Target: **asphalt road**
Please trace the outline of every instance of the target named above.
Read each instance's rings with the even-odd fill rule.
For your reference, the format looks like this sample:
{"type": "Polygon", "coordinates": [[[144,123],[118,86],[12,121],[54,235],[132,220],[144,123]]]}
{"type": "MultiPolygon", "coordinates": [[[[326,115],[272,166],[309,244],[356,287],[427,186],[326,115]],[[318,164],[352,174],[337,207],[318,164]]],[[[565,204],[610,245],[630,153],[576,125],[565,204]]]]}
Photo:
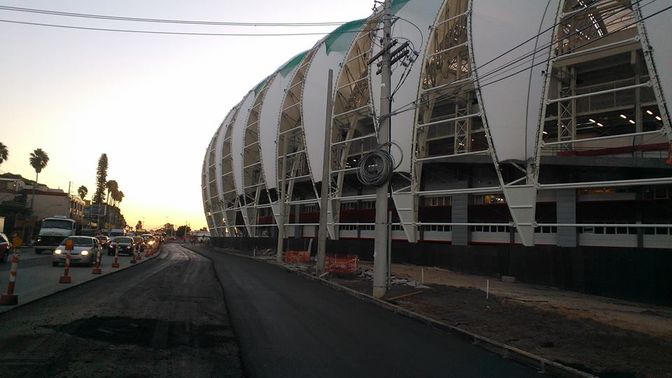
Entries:
{"type": "Polygon", "coordinates": [[[536,371],[503,358],[442,331],[401,316],[289,272],[277,266],[240,257],[199,249],[200,253],[211,258],[224,289],[226,304],[239,342],[245,374],[254,377],[511,377],[540,376],[536,371]]]}
{"type": "MultiPolygon", "coordinates": [[[[68,289],[84,282],[97,279],[101,277],[132,266],[130,256],[119,256],[120,269],[112,268],[113,257],[103,254],[101,264],[102,275],[92,275],[92,267],[76,265],[72,266],[69,272],[71,279],[71,284],[62,284],[58,281],[64,273],[64,266],[52,267],[52,256],[47,254],[35,254],[33,248],[27,249],[23,248],[19,255],[19,262],[14,293],[18,296],[18,304],[21,305],[57,292],[68,289]]],[[[0,291],[5,292],[8,287],[9,271],[12,263],[0,264],[0,291]]],[[[13,310],[15,306],[5,306],[0,306],[0,313],[13,310]]],[[[138,263],[145,263],[148,259],[144,258],[138,263]]]]}
{"type": "Polygon", "coordinates": [[[174,244],[166,244],[160,256],[142,264],[108,275],[25,305],[0,315],[0,377],[183,377],[242,376],[239,352],[224,303],[223,294],[212,265],[208,259],[174,244]]]}

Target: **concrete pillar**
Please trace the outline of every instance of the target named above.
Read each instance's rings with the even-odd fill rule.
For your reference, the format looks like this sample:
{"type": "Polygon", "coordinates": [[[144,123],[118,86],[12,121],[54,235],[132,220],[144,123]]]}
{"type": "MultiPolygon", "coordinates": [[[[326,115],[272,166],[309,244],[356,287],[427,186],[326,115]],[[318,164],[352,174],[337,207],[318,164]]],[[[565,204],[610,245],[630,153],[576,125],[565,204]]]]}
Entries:
{"type": "MultiPolygon", "coordinates": [[[[451,209],[452,213],[452,222],[459,223],[468,223],[468,206],[469,194],[457,194],[452,196],[451,203],[452,205],[451,209]]],[[[470,237],[469,226],[458,225],[460,226],[452,225],[452,245],[468,245],[470,237]]]]}
{"type": "MultiPolygon", "coordinates": [[[[556,207],[557,223],[562,224],[576,224],[576,189],[561,189],[556,191],[556,207]]],[[[576,247],[578,244],[578,233],[576,227],[558,227],[557,234],[557,245],[563,247],[576,247]]]]}

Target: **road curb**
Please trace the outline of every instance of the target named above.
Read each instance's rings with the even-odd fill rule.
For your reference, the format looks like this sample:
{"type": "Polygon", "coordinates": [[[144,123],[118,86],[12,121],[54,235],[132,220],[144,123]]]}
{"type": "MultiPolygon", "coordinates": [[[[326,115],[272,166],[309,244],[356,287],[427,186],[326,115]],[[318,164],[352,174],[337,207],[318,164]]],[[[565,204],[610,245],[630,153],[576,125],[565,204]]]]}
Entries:
{"type": "MultiPolygon", "coordinates": [[[[495,353],[506,359],[514,361],[535,368],[541,373],[557,377],[571,377],[596,378],[597,376],[545,358],[537,355],[468,331],[461,328],[447,324],[438,320],[374,297],[325,279],[317,277],[286,265],[260,258],[223,250],[218,252],[272,264],[303,277],[320,283],[324,285],[379,306],[400,315],[448,332],[485,349],[495,353]]],[[[185,246],[189,249],[200,254],[199,251],[185,246]]]]}
{"type": "Polygon", "coordinates": [[[4,314],[10,313],[21,307],[49,298],[64,291],[92,282],[98,279],[112,275],[140,265],[146,261],[151,261],[156,257],[160,256],[162,252],[161,247],[155,255],[136,264],[130,265],[122,269],[117,269],[110,272],[106,274],[100,275],[95,275],[92,279],[68,285],[46,295],[14,305],[10,308],[5,311],[0,312],[0,317],[4,316],[4,314]]]}

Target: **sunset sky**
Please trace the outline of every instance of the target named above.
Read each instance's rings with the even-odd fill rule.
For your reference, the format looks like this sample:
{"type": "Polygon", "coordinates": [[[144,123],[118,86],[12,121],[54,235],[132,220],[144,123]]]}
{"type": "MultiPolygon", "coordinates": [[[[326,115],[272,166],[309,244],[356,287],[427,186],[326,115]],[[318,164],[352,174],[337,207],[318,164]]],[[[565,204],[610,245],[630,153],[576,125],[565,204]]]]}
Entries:
{"type": "MultiPolygon", "coordinates": [[[[119,21],[0,10],[0,141],[9,148],[9,159],[0,166],[0,173],[10,172],[34,179],[36,174],[29,163],[29,153],[40,147],[48,153],[50,161],[39,177],[39,183],[68,191],[69,182],[73,195],[81,184],[89,189],[88,200],[94,194],[97,159],[105,152],[109,160],[108,180],[115,179],[126,196],[121,204],[122,212],[130,226],[143,219],[147,228],[157,227],[167,222],[180,225],[188,221],[192,229],[206,227],[200,189],[200,175],[203,158],[210,139],[227,113],[247,92],[289,58],[311,47],[322,35],[248,37],[238,36],[175,35],[85,30],[10,23],[14,21],[79,27],[189,33],[327,33],[337,26],[302,27],[218,26],[119,21]]],[[[223,0],[118,0],[0,1],[0,8],[9,6],[65,12],[140,18],[268,23],[348,21],[369,16],[374,1],[360,0],[317,1],[299,0],[272,1],[256,0],[239,1],[223,0]]]]}

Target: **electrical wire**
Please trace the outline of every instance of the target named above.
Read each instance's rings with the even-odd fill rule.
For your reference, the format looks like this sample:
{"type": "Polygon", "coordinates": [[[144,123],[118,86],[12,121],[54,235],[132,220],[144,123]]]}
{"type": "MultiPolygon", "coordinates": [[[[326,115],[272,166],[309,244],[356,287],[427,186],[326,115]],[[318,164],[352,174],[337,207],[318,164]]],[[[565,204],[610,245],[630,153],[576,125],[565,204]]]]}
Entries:
{"type": "MultiPolygon", "coordinates": [[[[494,73],[501,73],[510,71],[533,60],[537,53],[542,52],[552,46],[556,42],[551,41],[527,53],[508,62],[501,64],[498,68],[479,76],[479,80],[486,77],[490,76],[494,73]],[[515,63],[519,63],[518,64],[514,66],[515,63]]],[[[622,6],[613,10],[602,17],[605,21],[611,17],[629,8],[626,6],[622,6]]],[[[586,26],[580,30],[577,29],[566,37],[578,35],[582,34],[586,30],[594,28],[592,24],[586,26]]],[[[659,0],[651,0],[650,2],[642,6],[643,7],[659,0]]],[[[638,0],[632,4],[639,3],[644,0],[638,0]]],[[[479,66],[479,69],[483,67],[486,64],[479,66]]],[[[544,32],[538,34],[540,37],[544,32]]],[[[610,23],[605,25],[608,26],[612,24],[610,23]]],[[[584,47],[582,45],[576,48],[584,47]]],[[[494,61],[491,60],[485,64],[494,61]]],[[[617,23],[620,20],[616,20],[617,23]]]]}
{"type": "MultiPolygon", "coordinates": [[[[80,30],[116,32],[125,33],[151,34],[168,35],[199,36],[216,36],[239,37],[273,37],[296,36],[328,35],[336,31],[326,32],[315,32],[293,33],[221,33],[199,32],[156,31],[146,30],[121,29],[111,28],[88,27],[80,26],[52,24],[23,21],[0,19],[0,22],[25,25],[49,27],[56,28],[80,30]]],[[[348,31],[336,32],[340,34],[353,33],[358,33],[364,30],[350,30],[348,31]]]]}
{"type": "Polygon", "coordinates": [[[268,27],[284,27],[288,26],[299,27],[330,26],[336,26],[344,24],[346,22],[334,22],[330,21],[324,22],[242,22],[220,21],[190,20],[176,19],[146,18],[108,15],[83,13],[68,12],[53,10],[6,6],[0,5],[0,10],[17,12],[41,14],[68,17],[98,19],[133,22],[159,23],[176,24],[200,25],[221,26],[251,26],[255,27],[259,26],[268,27]]]}
{"type": "MultiPolygon", "coordinates": [[[[497,75],[508,72],[531,61],[523,60],[535,55],[541,51],[551,47],[554,42],[550,42],[532,51],[503,64],[497,68],[483,74],[479,76],[479,82],[488,76],[497,75]],[[517,65],[513,66],[514,63],[518,63],[517,65]]],[[[534,36],[490,60],[472,69],[472,71],[480,69],[498,59],[504,56],[510,52],[540,36],[550,29],[547,29],[539,33],[534,36]]],[[[394,110],[402,112],[414,109],[418,106],[423,104],[423,102],[419,103],[413,102],[394,110]],[[402,109],[411,105],[411,108],[402,111],[402,109]]],[[[576,30],[567,36],[577,35],[585,30],[594,27],[589,25],[580,30],[576,30]]],[[[630,7],[626,5],[619,8],[606,17],[610,17],[630,7]]],[[[532,67],[525,67],[527,68],[501,79],[517,75],[519,73],[523,72],[532,67]]],[[[455,96],[448,96],[444,95],[436,98],[433,100],[444,99],[448,99],[455,96]]],[[[458,91],[472,83],[468,83],[455,87],[458,91]]],[[[488,83],[484,83],[479,86],[482,87],[487,86],[488,83]]],[[[657,0],[653,0],[641,7],[643,7],[657,0]]],[[[587,7],[581,11],[586,11],[591,8],[587,7]]],[[[539,63],[542,64],[548,61],[547,59],[539,63]]],[[[638,3],[644,0],[638,0],[634,3],[638,3]]],[[[555,23],[552,28],[560,23],[555,23]]],[[[596,3],[591,5],[598,5],[596,3]]]]}
{"type": "MultiPolygon", "coordinates": [[[[514,76],[526,71],[536,66],[547,63],[551,59],[550,57],[536,63],[531,66],[527,66],[520,70],[514,72],[498,79],[480,84],[479,88],[486,87],[514,76]]],[[[391,112],[391,115],[396,115],[408,111],[413,110],[429,102],[431,100],[425,100],[419,102],[415,101],[404,105],[391,112]]],[[[640,22],[664,12],[672,9],[672,5],[663,9],[641,19],[625,25],[619,29],[611,33],[614,33],[623,30],[640,22]]],[[[441,100],[455,98],[458,96],[450,94],[451,95],[443,95],[433,99],[434,100],[441,100]]],[[[576,48],[584,47],[602,39],[598,38],[590,41],[576,48]]],[[[455,87],[458,91],[468,85],[472,85],[472,82],[455,87]]],[[[647,5],[658,0],[654,0],[646,4],[647,5]]],[[[548,45],[541,48],[548,48],[548,45]]],[[[481,78],[479,77],[479,82],[481,78]]],[[[579,33],[577,32],[572,34],[579,33]]]]}

